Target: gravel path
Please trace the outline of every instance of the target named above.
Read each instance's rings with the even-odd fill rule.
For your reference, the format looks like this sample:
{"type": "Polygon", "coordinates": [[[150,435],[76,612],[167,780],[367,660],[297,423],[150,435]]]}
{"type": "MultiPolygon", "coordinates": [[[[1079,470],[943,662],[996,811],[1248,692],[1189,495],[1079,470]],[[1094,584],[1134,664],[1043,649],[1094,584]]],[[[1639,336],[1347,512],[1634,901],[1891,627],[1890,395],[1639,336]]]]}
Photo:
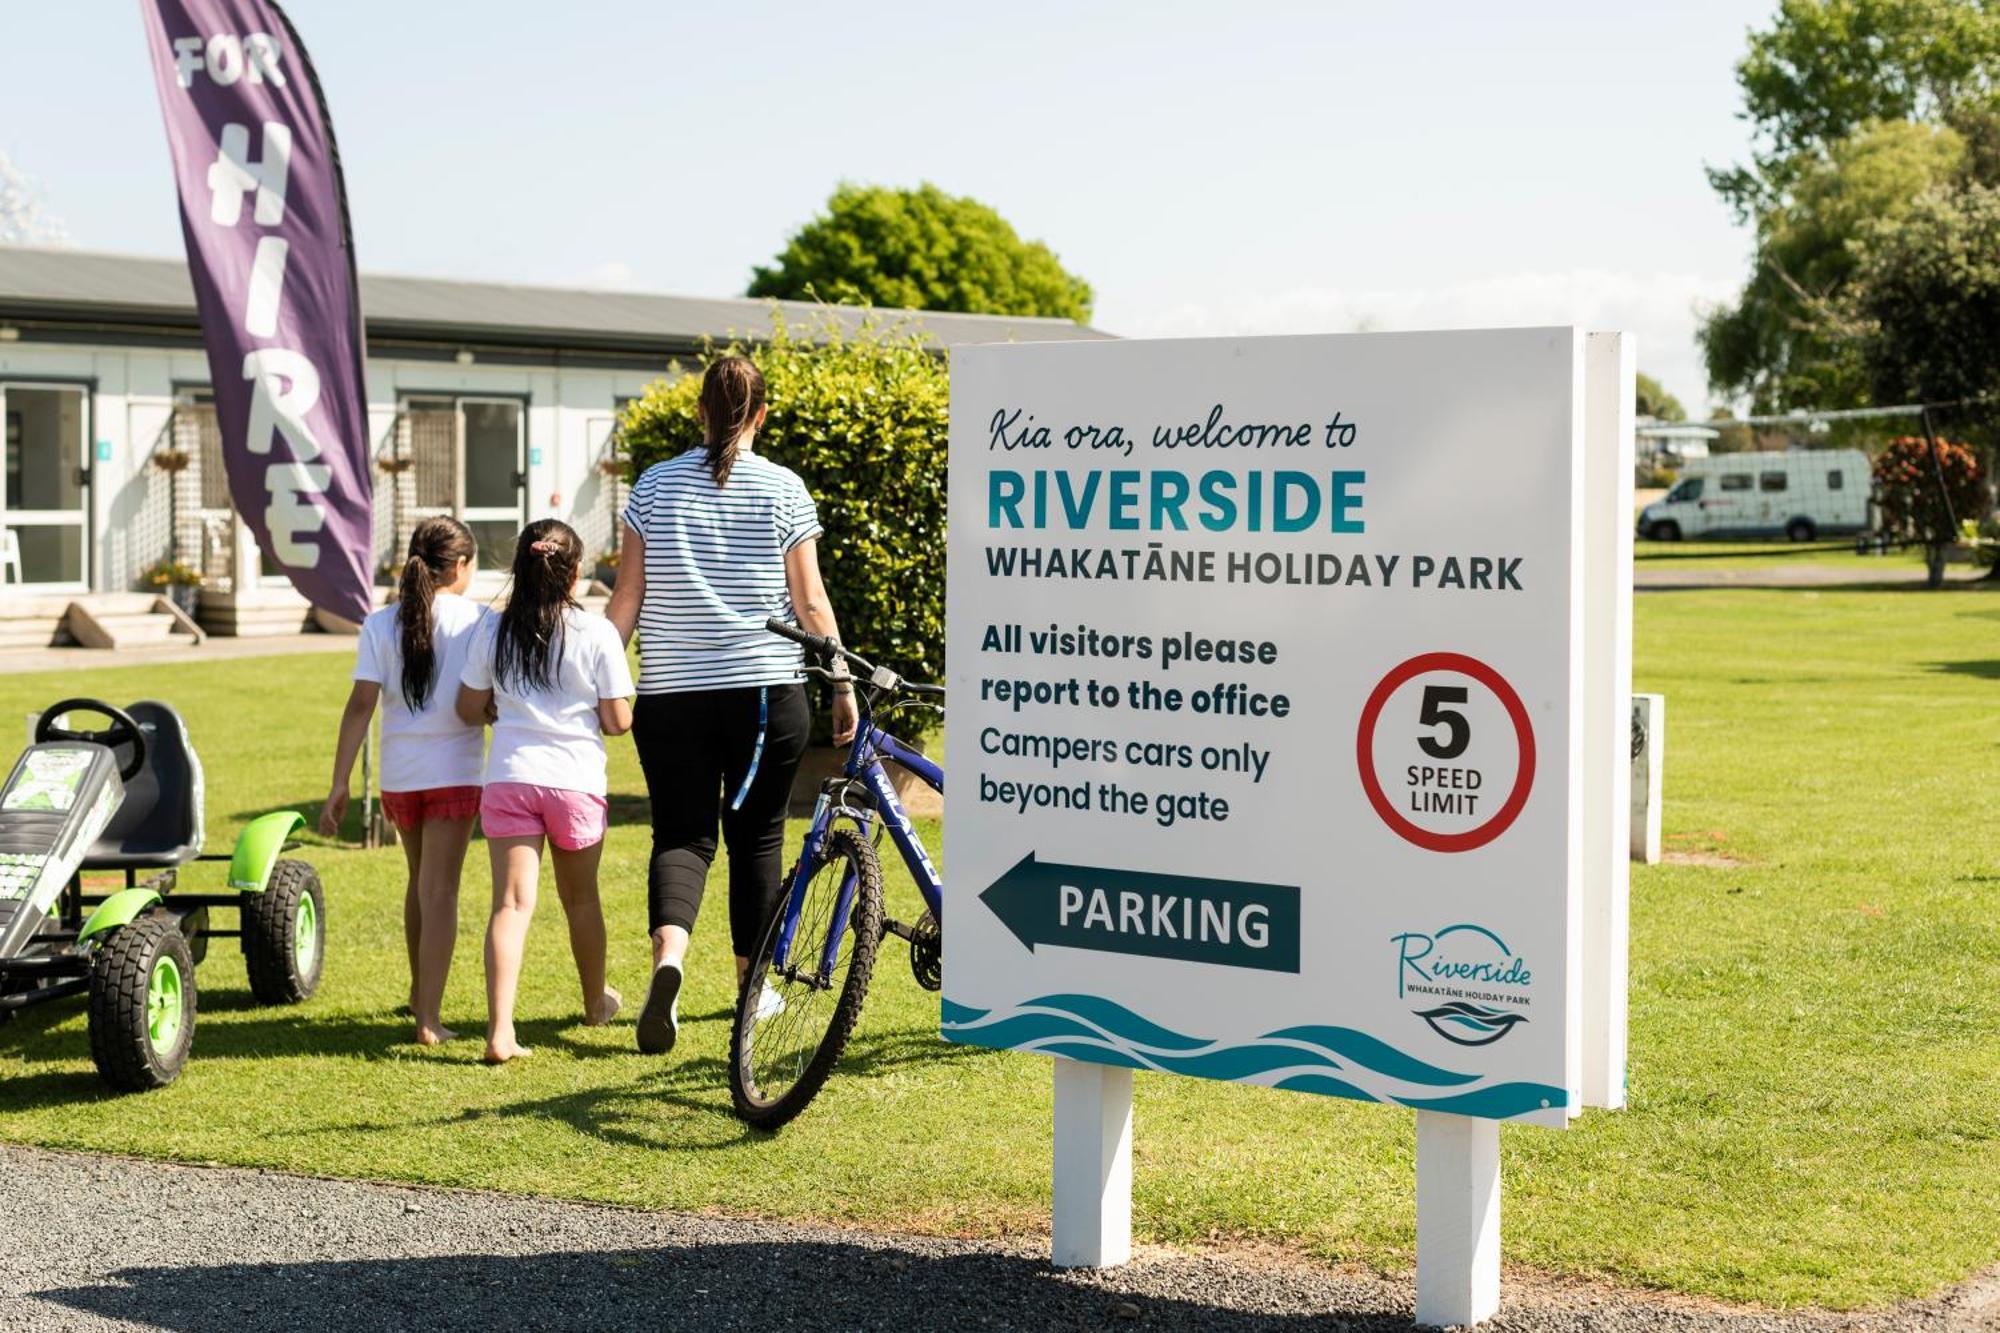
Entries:
{"type": "MultiPolygon", "coordinates": [[[[990,1245],[615,1209],[477,1193],[438,1191],[0,1148],[0,1330],[245,1330],[670,1329],[679,1333],[835,1329],[1011,1329],[1392,1330],[1409,1328],[1409,1285],[1280,1259],[1155,1251],[1108,1275],[1057,1274],[1044,1263],[1045,1240],[990,1245]]],[[[1710,1333],[2000,1329],[2000,1274],[1944,1298],[1871,1317],[1781,1317],[1611,1292],[1593,1285],[1510,1279],[1495,1330],[1665,1330],[1710,1333]]]]}

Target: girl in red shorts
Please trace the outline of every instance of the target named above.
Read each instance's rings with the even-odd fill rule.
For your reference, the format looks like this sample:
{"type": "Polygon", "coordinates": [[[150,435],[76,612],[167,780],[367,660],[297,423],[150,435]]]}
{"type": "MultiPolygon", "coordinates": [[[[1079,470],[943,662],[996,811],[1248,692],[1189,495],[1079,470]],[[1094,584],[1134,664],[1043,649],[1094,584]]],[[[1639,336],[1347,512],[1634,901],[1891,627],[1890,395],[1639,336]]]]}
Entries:
{"type": "Polygon", "coordinates": [[[604,617],[585,612],[574,599],[584,551],[576,532],[560,521],[547,519],[530,524],[518,537],[508,604],[481,632],[462,672],[458,716],[471,723],[493,716],[493,738],[485,772],[481,819],[493,864],[494,896],[485,949],[489,1014],[486,1059],[497,1064],[529,1052],[517,1042],[513,1013],[526,934],[536,901],[543,841],[547,842],[582,989],[586,1024],[609,1022],[621,999],[605,982],[606,936],[596,875],[607,821],[607,760],[603,737],[630,730],[633,684],[621,637],[604,617]]]}
{"type": "Polygon", "coordinates": [[[340,725],[332,781],[320,820],[321,833],[334,837],[350,802],[349,783],[353,764],[379,700],[382,708],[381,786],[384,811],[399,831],[409,870],[403,919],[412,978],[410,1003],[419,1044],[434,1045],[456,1035],[442,1025],[440,1011],[455,939],[461,870],[479,801],[483,761],[483,732],[460,719],[455,708],[457,685],[478,628],[492,613],[463,596],[473,575],[476,546],[469,529],[454,517],[434,517],[421,522],[413,533],[396,604],[372,612],[362,625],[351,692],[340,725]]]}

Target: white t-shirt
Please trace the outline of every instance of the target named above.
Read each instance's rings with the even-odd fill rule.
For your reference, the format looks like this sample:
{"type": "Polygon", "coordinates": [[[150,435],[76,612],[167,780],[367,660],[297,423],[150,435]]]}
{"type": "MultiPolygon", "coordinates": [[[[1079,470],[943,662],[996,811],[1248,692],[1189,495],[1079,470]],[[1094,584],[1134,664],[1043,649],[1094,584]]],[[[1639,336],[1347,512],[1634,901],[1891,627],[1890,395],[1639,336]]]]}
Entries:
{"type": "Polygon", "coordinates": [[[480,784],[483,764],[483,729],[464,725],[455,712],[457,689],[474,638],[482,622],[492,618],[489,608],[448,592],[437,592],[432,605],[432,638],[435,666],[434,684],[422,710],[410,710],[401,688],[403,664],[397,604],[383,607],[366,616],[361,630],[353,679],[381,685],[382,753],[379,783],[382,791],[401,792],[480,784]]]}
{"type": "Polygon", "coordinates": [[[485,773],[486,783],[513,782],[602,796],[608,793],[606,755],[597,710],[599,700],[630,697],[635,689],[623,645],[615,628],[602,616],[572,609],[566,616],[563,650],[552,689],[533,688],[518,678],[502,683],[495,679],[494,666],[499,615],[490,615],[481,627],[461,677],[466,687],[494,690],[497,712],[485,773]]]}

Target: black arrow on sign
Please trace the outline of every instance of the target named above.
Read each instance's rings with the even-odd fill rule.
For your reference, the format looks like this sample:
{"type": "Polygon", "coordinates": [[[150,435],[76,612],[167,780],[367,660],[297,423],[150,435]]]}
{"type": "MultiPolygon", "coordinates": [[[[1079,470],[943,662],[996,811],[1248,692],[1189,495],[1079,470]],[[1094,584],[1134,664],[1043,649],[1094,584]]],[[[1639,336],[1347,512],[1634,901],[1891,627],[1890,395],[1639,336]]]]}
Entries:
{"type": "Polygon", "coordinates": [[[1030,951],[1049,945],[1292,973],[1299,972],[1299,888],[1286,886],[1044,862],[1031,851],[978,896],[1030,951]]]}

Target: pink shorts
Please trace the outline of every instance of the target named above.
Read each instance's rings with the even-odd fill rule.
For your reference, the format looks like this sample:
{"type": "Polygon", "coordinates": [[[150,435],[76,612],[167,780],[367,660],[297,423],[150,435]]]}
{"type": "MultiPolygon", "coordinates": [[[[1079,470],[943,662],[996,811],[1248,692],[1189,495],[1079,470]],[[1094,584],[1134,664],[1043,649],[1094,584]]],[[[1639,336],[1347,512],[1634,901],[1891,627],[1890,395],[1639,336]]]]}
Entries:
{"type": "Polygon", "coordinates": [[[487,839],[545,835],[554,846],[565,851],[577,851],[602,841],[607,827],[608,803],[604,797],[576,791],[550,788],[530,784],[506,782],[486,785],[480,804],[481,825],[487,839]]]}
{"type": "Polygon", "coordinates": [[[429,820],[469,820],[479,813],[481,805],[481,788],[475,784],[396,792],[386,791],[380,793],[384,812],[397,828],[406,834],[429,820]]]}

